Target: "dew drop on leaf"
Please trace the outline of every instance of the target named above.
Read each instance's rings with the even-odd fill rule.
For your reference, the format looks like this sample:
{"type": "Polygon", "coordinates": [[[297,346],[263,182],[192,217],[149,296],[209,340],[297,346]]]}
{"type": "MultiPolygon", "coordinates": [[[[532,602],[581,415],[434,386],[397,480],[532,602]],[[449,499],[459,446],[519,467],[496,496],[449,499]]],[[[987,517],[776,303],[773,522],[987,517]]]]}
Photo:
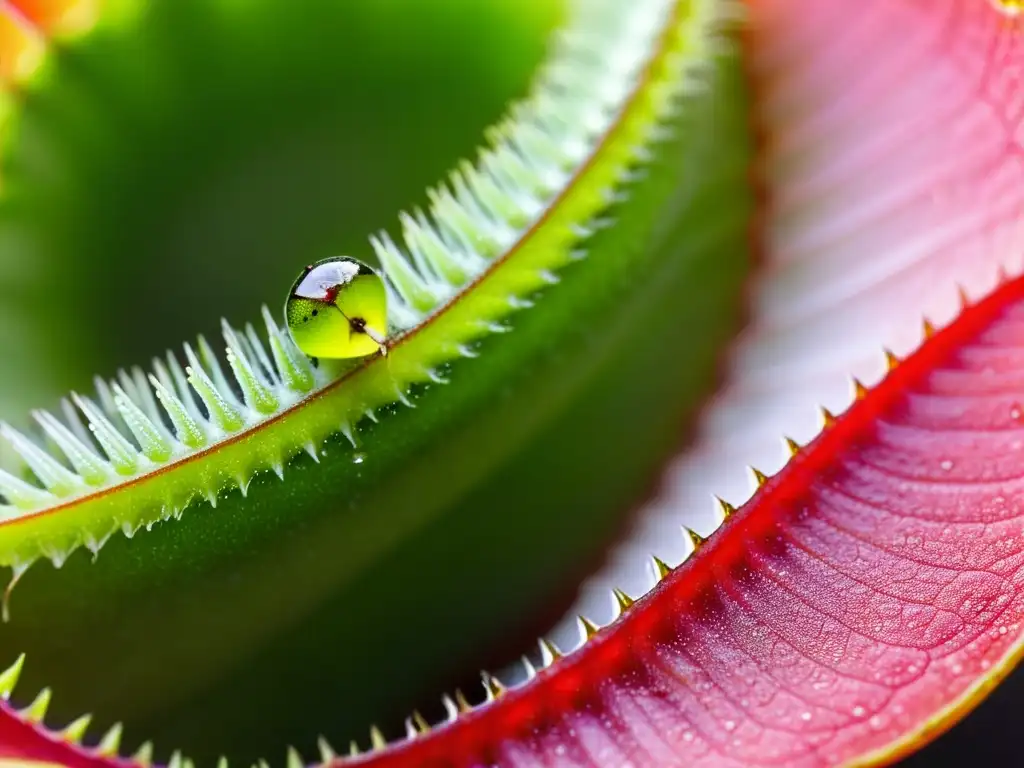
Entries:
{"type": "Polygon", "coordinates": [[[296,344],[303,353],[312,358],[342,359],[363,357],[384,351],[387,331],[387,302],[385,285],[380,276],[369,266],[350,258],[330,258],[306,267],[293,285],[286,301],[286,315],[288,328],[296,344]]]}

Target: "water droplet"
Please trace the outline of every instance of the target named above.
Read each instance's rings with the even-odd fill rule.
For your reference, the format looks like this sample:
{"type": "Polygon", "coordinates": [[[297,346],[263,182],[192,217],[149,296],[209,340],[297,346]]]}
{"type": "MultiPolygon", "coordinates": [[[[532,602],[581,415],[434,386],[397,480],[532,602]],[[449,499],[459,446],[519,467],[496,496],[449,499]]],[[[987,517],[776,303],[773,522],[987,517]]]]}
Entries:
{"type": "Polygon", "coordinates": [[[811,721],[812,717],[812,713],[808,711],[804,711],[801,715],[801,719],[805,722],[811,721]]]}
{"type": "Polygon", "coordinates": [[[730,731],[735,730],[736,724],[733,720],[727,720],[722,724],[726,731],[730,731]]]}
{"type": "Polygon", "coordinates": [[[1017,403],[1012,403],[1010,410],[1010,414],[1011,418],[1017,421],[1020,421],[1022,416],[1022,410],[1021,406],[1017,403]]]}
{"type": "Polygon", "coordinates": [[[362,464],[365,460],[366,457],[364,453],[355,453],[352,458],[352,462],[355,464],[362,464]]]}
{"type": "Polygon", "coordinates": [[[940,466],[943,471],[949,471],[953,468],[953,464],[952,460],[948,459],[941,460],[940,466]]]}
{"type": "Polygon", "coordinates": [[[387,305],[385,284],[379,275],[367,265],[349,258],[329,258],[308,267],[299,275],[290,292],[286,306],[288,330],[299,349],[309,357],[334,359],[363,357],[386,351],[387,305]]]}
{"type": "Polygon", "coordinates": [[[873,715],[869,720],[869,726],[874,730],[880,730],[884,728],[886,724],[886,721],[884,717],[880,715],[873,715]]]}
{"type": "Polygon", "coordinates": [[[866,709],[862,706],[858,705],[853,708],[852,713],[854,717],[861,718],[866,714],[866,709]]]}

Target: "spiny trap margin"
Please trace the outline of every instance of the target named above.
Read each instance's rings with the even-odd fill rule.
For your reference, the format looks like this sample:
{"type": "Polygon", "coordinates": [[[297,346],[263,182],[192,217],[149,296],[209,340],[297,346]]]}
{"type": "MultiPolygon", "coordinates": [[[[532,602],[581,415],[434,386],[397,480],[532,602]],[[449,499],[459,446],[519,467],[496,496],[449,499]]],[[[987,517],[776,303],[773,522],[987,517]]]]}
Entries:
{"type": "MultiPolygon", "coordinates": [[[[316,460],[318,443],[339,432],[356,443],[355,426],[382,406],[405,401],[410,384],[443,381],[434,368],[443,362],[474,353],[468,344],[489,333],[505,330],[499,320],[530,303],[521,296],[558,278],[542,268],[530,284],[516,285],[500,306],[482,306],[478,324],[458,328],[444,346],[414,364],[378,366],[371,383],[340,410],[309,407],[337,380],[311,366],[264,307],[265,338],[249,324],[242,331],[223,324],[229,375],[206,339],[184,347],[184,363],[173,353],[153,361],[152,371],[121,371],[109,382],[97,377],[93,396],[74,393],[60,404],[60,414],[33,412],[34,424],[19,430],[5,423],[0,431],[17,456],[0,470],[0,564],[12,567],[15,580],[42,555],[59,567],[82,544],[95,553],[118,528],[131,537],[139,527],[177,516],[198,497],[216,505],[218,494],[238,487],[244,495],[255,472],[270,470],[282,476],[285,463],[304,449],[316,460]],[[163,473],[165,479],[129,505],[118,505],[115,492],[163,473]],[[288,412],[290,426],[254,437],[254,430],[279,421],[288,412]]],[[[678,0],[645,0],[624,6],[614,0],[580,3],[571,25],[563,32],[530,97],[489,133],[490,147],[481,151],[476,164],[464,163],[442,185],[428,192],[429,210],[400,215],[401,245],[382,232],[369,241],[381,265],[389,299],[389,344],[393,346],[444,309],[537,227],[597,152],[650,65],[661,53],[659,39],[680,24],[705,35],[708,21],[689,18],[710,12],[678,0]]],[[[674,90],[668,88],[653,98],[659,120],[670,110],[674,90]]],[[[656,137],[655,124],[628,160],[644,159],[643,145],[656,137]]],[[[580,226],[573,237],[580,241],[589,231],[580,226]]]]}
{"type": "MultiPolygon", "coordinates": [[[[442,699],[448,712],[447,727],[437,732],[416,712],[406,721],[406,739],[389,745],[379,728],[370,730],[370,751],[395,750],[380,756],[400,764],[417,764],[428,755],[447,754],[464,742],[468,750],[487,746],[465,738],[467,728],[473,728],[490,738],[521,733],[514,724],[522,718],[541,717],[551,706],[556,710],[567,702],[552,702],[597,683],[603,663],[622,658],[623,648],[644,648],[643,643],[631,644],[628,637],[644,638],[660,615],[663,619],[666,596],[687,586],[695,574],[690,566],[680,570],[656,558],[651,558],[655,586],[665,581],[660,595],[648,595],[645,603],[634,607],[634,600],[619,589],[611,594],[618,610],[609,625],[611,635],[584,617],[579,617],[580,642],[563,665],[558,663],[567,655],[547,639],[539,640],[542,668],[554,667],[531,686],[516,686],[510,691],[492,675],[482,674],[485,705],[511,692],[511,701],[499,711],[489,712],[485,706],[474,705],[461,693],[442,699]],[[597,638],[598,657],[582,650],[597,638]],[[480,717],[491,717],[487,725],[480,724],[480,717]],[[608,653],[617,642],[619,651],[608,653]]],[[[773,479],[754,469],[750,470],[760,492],[741,512],[720,500],[721,528],[728,520],[735,522],[732,539],[751,540],[757,536],[741,528],[754,520],[756,506],[768,511],[779,507],[779,495],[790,499],[793,489],[780,483],[809,463],[819,464],[865,429],[905,386],[958,339],[956,330],[944,333],[939,344],[917,354],[905,365],[891,353],[885,353],[890,375],[872,391],[855,380],[856,406],[840,418],[822,410],[823,430],[807,449],[788,439],[785,447],[795,463],[773,479]]],[[[72,765],[112,765],[120,742],[121,728],[116,724],[94,746],[82,747],[81,738],[89,719],[81,717],[59,731],[49,731],[41,724],[51,697],[45,688],[32,702],[18,711],[5,707],[21,728],[72,750],[72,765]]],[[[731,545],[716,534],[709,542],[689,529],[683,528],[689,551],[684,561],[707,571],[707,562],[689,557],[706,548],[721,559],[721,550],[731,545]]],[[[0,675],[0,693],[10,693],[23,664],[21,659],[7,672],[0,675]]],[[[335,750],[321,738],[321,758],[324,764],[339,762],[335,750]]],[[[130,761],[149,768],[152,746],[146,744],[130,761]]],[[[287,768],[298,768],[304,763],[296,749],[287,751],[287,768]]],[[[967,321],[968,330],[986,317],[975,310],[967,321]]],[[[170,764],[184,768],[192,763],[176,753],[170,764]]],[[[925,342],[936,333],[927,321],[922,329],[925,342]]],[[[524,658],[528,679],[535,678],[539,672],[524,658]]],[[[349,751],[352,756],[362,754],[358,745],[352,744],[349,751]]],[[[532,733],[533,726],[522,725],[532,733]]],[[[707,578],[707,572],[696,581],[707,578]]]]}
{"type": "MultiPolygon", "coordinates": [[[[196,496],[204,496],[215,506],[218,492],[237,487],[244,493],[254,473],[269,468],[282,475],[285,461],[304,447],[316,460],[318,442],[339,431],[355,442],[354,425],[378,407],[402,400],[411,377],[394,377],[387,400],[321,426],[320,431],[301,425],[275,444],[250,439],[255,427],[277,421],[287,410],[299,416],[298,403],[314,404],[337,381],[314,367],[300,354],[265,308],[266,342],[251,325],[239,331],[224,323],[230,377],[206,340],[184,348],[184,364],[172,353],[154,362],[152,372],[122,372],[112,381],[97,380],[93,397],[72,396],[61,405],[63,419],[37,412],[35,434],[2,429],[22,461],[0,474],[4,516],[12,523],[33,518],[42,524],[24,546],[0,554],[0,562],[13,566],[16,577],[41,554],[59,566],[82,543],[95,553],[118,527],[129,537],[141,526],[179,515],[196,496]],[[222,454],[248,440],[246,461],[211,461],[178,484],[157,509],[120,517],[93,513],[74,525],[46,521],[76,515],[77,499],[101,499],[118,486],[134,484],[175,464],[196,466],[205,463],[187,461],[223,445],[222,454]]],[[[556,54],[543,72],[534,96],[489,134],[493,148],[483,151],[475,167],[465,163],[443,186],[429,192],[429,211],[402,215],[402,246],[381,233],[370,242],[381,263],[389,295],[391,345],[395,345],[447,306],[542,223],[597,152],[642,83],[649,107],[648,126],[626,132],[630,144],[614,155],[620,183],[633,178],[632,167],[648,159],[648,147],[663,135],[663,125],[691,84],[690,56],[699,62],[717,41],[710,33],[720,21],[732,26],[738,8],[730,3],[647,0],[624,7],[615,0],[581,4],[575,25],[560,37],[556,54]],[[643,83],[646,68],[655,64],[669,73],[652,85],[643,83]]],[[[504,330],[496,321],[526,303],[527,292],[509,292],[505,306],[486,307],[479,326],[452,340],[447,359],[474,354],[466,345],[486,333],[504,330]]],[[[453,718],[469,707],[462,695],[445,701],[453,718]]],[[[494,678],[485,675],[485,690],[491,698],[504,688],[494,678]]],[[[541,643],[546,664],[560,655],[552,644],[541,643]]],[[[410,718],[410,736],[427,728],[421,717],[410,718]]],[[[590,230],[577,226],[570,241],[582,241],[590,230]]],[[[536,274],[539,284],[557,281],[553,273],[536,274]]],[[[372,744],[381,747],[384,739],[374,730],[372,744]]],[[[597,628],[583,621],[586,635],[597,628]]],[[[23,714],[41,709],[33,703],[23,714]]]]}

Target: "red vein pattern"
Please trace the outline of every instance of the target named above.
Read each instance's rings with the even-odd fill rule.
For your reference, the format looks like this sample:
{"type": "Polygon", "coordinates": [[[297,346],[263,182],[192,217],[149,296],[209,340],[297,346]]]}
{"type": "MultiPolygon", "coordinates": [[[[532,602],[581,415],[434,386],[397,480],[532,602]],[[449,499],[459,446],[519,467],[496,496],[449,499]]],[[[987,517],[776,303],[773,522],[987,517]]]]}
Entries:
{"type": "MultiPolygon", "coordinates": [[[[415,766],[439,768],[565,766],[600,767],[837,765],[869,756],[888,759],[934,735],[1003,675],[1021,651],[1024,610],[1024,312],[1024,277],[1003,286],[936,335],[841,416],[774,477],[692,557],[577,653],[560,660],[530,683],[430,734],[364,757],[360,762],[377,768],[415,766]]],[[[0,739],[6,754],[82,767],[110,764],[73,750],[10,716],[0,719],[0,739]]]]}
{"type": "Polygon", "coordinates": [[[636,594],[649,587],[651,576],[645,562],[652,551],[671,563],[682,557],[688,546],[678,532],[680,522],[707,533],[716,524],[712,493],[739,504],[753,492],[747,465],[774,472],[785,458],[781,435],[807,440],[817,429],[817,404],[841,411],[852,399],[851,376],[875,382],[884,370],[882,346],[905,352],[918,344],[923,316],[942,324],[957,312],[957,284],[979,297],[993,288],[999,265],[1017,272],[1024,259],[1024,16],[998,12],[992,0],[749,0],[753,26],[749,50],[756,99],[755,112],[763,135],[762,166],[767,206],[762,265],[752,285],[748,327],[731,352],[720,391],[705,410],[693,443],[667,470],[662,493],[637,515],[637,528],[587,588],[556,634],[563,644],[576,636],[574,617],[578,612],[600,619],[608,614],[608,589],[616,585],[636,594]]]}
{"type": "MultiPolygon", "coordinates": [[[[373,766],[608,766],[818,766],[891,758],[937,732],[1002,675],[1020,650],[1024,592],[1024,282],[1004,286],[929,342],[780,472],[692,558],[598,637],[529,684],[427,736],[363,758],[373,766]]],[[[913,342],[921,313],[948,319],[958,281],[975,293],[989,290],[997,263],[1018,272],[1024,251],[1024,53],[1021,20],[997,10],[994,0],[752,0],[756,33],[753,53],[767,140],[765,163],[772,208],[765,265],[753,299],[753,325],[732,359],[730,382],[706,417],[702,449],[690,454],[664,502],[676,520],[695,489],[703,496],[724,462],[739,468],[742,456],[760,452],[817,392],[836,397],[836,383],[886,341],[905,348],[913,342]]],[[[76,751],[9,713],[0,719],[2,754],[81,767],[112,762],[76,751]]]]}
{"type": "Polygon", "coordinates": [[[926,344],[785,467],[700,550],[584,650],[560,662],[534,682],[437,733],[369,761],[376,766],[801,766],[838,765],[869,756],[886,760],[934,735],[1003,674],[1020,651],[1024,610],[1024,283],[1023,277],[996,292],[926,344]]]}
{"type": "Polygon", "coordinates": [[[1005,285],[928,342],[785,467],[694,556],[580,652],[561,661],[535,681],[430,736],[367,760],[373,766],[827,766],[863,758],[888,759],[934,735],[1003,674],[1020,652],[1024,611],[1024,384],[1024,280],[1005,285]]]}

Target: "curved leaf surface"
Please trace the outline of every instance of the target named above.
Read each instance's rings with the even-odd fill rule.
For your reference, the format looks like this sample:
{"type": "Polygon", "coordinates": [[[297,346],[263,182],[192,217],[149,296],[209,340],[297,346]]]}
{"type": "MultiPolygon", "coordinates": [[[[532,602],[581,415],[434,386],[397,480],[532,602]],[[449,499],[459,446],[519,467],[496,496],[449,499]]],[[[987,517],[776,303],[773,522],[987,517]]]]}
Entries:
{"type": "Polygon", "coordinates": [[[1020,392],[1024,371],[1024,279],[1016,279],[966,311],[901,364],[892,357],[888,376],[837,419],[826,414],[824,430],[739,510],[731,512],[718,532],[608,628],[525,686],[423,739],[413,739],[364,765],[534,765],[554,755],[567,765],[864,765],[888,762],[939,734],[989,691],[1018,661],[1024,648],[1024,511],[1019,494],[1024,423],[1020,392]]]}
{"type": "MultiPolygon", "coordinates": [[[[1024,439],[1024,277],[1006,283],[928,340],[902,364],[890,355],[888,375],[837,418],[826,413],[824,429],[738,510],[725,507],[726,519],[711,540],[693,539],[694,553],[633,604],[622,596],[623,614],[567,658],[556,655],[538,677],[441,727],[357,760],[356,765],[445,767],[488,765],[622,766],[867,765],[888,762],[946,729],[1010,670],[1024,650],[1024,506],[1020,503],[1021,450],[1024,439]]],[[[48,737],[6,709],[7,754],[77,766],[112,764],[48,737]]]]}
{"type": "MultiPolygon", "coordinates": [[[[1015,382],[1014,355],[1006,350],[1007,340],[1020,337],[1019,320],[1006,310],[1020,289],[1006,289],[957,321],[955,331],[944,332],[829,430],[767,487],[684,571],[696,579],[685,586],[674,576],[636,606],[603,639],[594,640],[580,656],[559,664],[539,681],[439,733],[448,735],[447,747],[464,751],[437,751],[438,765],[502,755],[508,762],[530,764],[531,753],[561,755],[568,763],[620,759],[627,753],[640,762],[660,752],[664,765],[701,756],[715,764],[729,764],[744,748],[760,743],[759,760],[787,764],[829,762],[850,757],[844,748],[870,760],[872,748],[882,749],[875,757],[887,759],[895,736],[928,735],[929,707],[944,725],[1011,660],[1017,629],[1013,622],[998,624],[997,617],[1013,616],[1012,592],[995,587],[1011,571],[1015,552],[1005,550],[1015,512],[1002,519],[957,521],[958,504],[991,513],[994,507],[976,502],[989,499],[991,476],[976,482],[988,470],[972,461],[975,449],[990,450],[993,456],[1006,454],[999,432],[1020,417],[1016,402],[1000,403],[1000,385],[1015,382]],[[771,605],[756,616],[777,634],[800,624],[795,620],[803,610],[804,624],[833,630],[832,637],[868,638],[881,655],[852,656],[864,666],[865,675],[847,674],[854,684],[841,690],[838,663],[808,658],[794,636],[789,657],[797,660],[774,675],[762,673],[777,668],[776,648],[784,647],[783,641],[760,644],[757,632],[748,646],[711,620],[727,616],[739,618],[753,607],[771,605]],[[742,678],[743,663],[768,658],[747,680],[769,681],[764,691],[773,701],[791,702],[774,712],[775,720],[746,708],[736,719],[721,719],[729,704],[743,711],[740,694],[728,698],[729,688],[721,679],[742,678]],[[793,487],[813,480],[838,493],[866,493],[865,488],[880,494],[869,499],[882,508],[828,515],[836,500],[813,486],[798,494],[793,487]],[[968,549],[972,561],[962,556],[931,563],[926,555],[945,554],[942,534],[949,528],[947,539],[967,541],[973,547],[975,537],[963,535],[973,524],[990,531],[983,550],[968,549]],[[658,664],[638,663],[639,650],[684,659],[692,675],[679,686],[658,664]],[[589,686],[597,672],[616,667],[604,660],[580,678],[571,673],[586,670],[596,648],[622,661],[623,674],[612,676],[612,683],[589,686]],[[927,601],[912,602],[891,587],[902,581],[892,577],[902,571],[936,590],[927,601]],[[914,496],[904,486],[925,497],[933,493],[927,508],[940,514],[930,521],[886,506],[893,498],[915,505],[914,496]],[[827,586],[839,577],[848,579],[850,588],[839,596],[859,601],[843,610],[814,602],[828,596],[827,586]],[[600,714],[629,713],[615,718],[621,728],[612,728],[603,753],[588,747],[586,739],[601,745],[600,714]],[[875,689],[890,689],[884,706],[865,706],[851,697],[875,689]],[[828,706],[806,694],[786,699],[802,685],[816,690],[832,690],[828,706]],[[533,734],[499,743],[490,739],[510,724],[533,734]],[[680,745],[643,728],[645,722],[666,728],[677,725],[680,745]],[[885,659],[889,679],[879,681],[865,659],[885,659]],[[672,706],[674,686],[692,694],[690,708],[672,706]],[[674,594],[677,608],[675,618],[651,609],[674,594]],[[969,442],[937,458],[936,446],[955,445],[965,431],[969,442]],[[693,751],[700,731],[719,737],[706,739],[707,751],[693,751]],[[876,618],[891,637],[887,643],[867,621],[876,618]],[[680,712],[703,727],[689,730],[679,725],[680,712]],[[1000,382],[993,388],[971,384],[994,374],[1000,382]],[[995,419],[978,431],[975,419],[986,412],[995,419]],[[683,636],[697,638],[692,651],[676,642],[683,636]],[[935,426],[952,432],[949,440],[936,441],[935,426]],[[559,731],[559,717],[572,719],[572,731],[559,731]],[[834,557],[815,557],[814,547],[823,545],[834,557]],[[963,400],[979,399],[978,408],[965,408],[963,400]],[[576,721],[570,714],[575,706],[585,710],[576,721]],[[970,592],[988,599],[974,606],[970,592]],[[982,325],[989,329],[981,337],[970,338],[982,325]],[[958,579],[977,579],[969,590],[958,579]],[[911,401],[928,404],[923,410],[910,407],[911,401]],[[834,475],[821,472],[826,458],[834,475]],[[586,738],[577,725],[592,725],[586,738]],[[856,522],[855,530],[842,529],[842,523],[856,522]],[[835,691],[844,690],[848,698],[841,702],[835,691]],[[750,533],[770,533],[766,541],[750,533]],[[737,562],[750,572],[735,572],[737,562]],[[520,712],[508,714],[517,700],[520,712]],[[588,682],[573,694],[576,682],[588,682]],[[840,703],[854,703],[842,713],[840,703]],[[709,705],[701,714],[701,698],[709,705]]],[[[995,238],[995,243],[1013,243],[1013,215],[996,216],[994,230],[1010,240],[995,238]]],[[[995,28],[1005,31],[1011,63],[1016,52],[1014,23],[995,28]]],[[[1003,145],[1004,166],[1013,173],[1015,152],[1013,142],[1003,145]]],[[[967,30],[989,30],[989,19],[1010,17],[966,16],[979,22],[967,30]]],[[[992,236],[993,223],[985,220],[974,234],[978,239],[992,236]]],[[[955,290],[954,281],[938,281],[947,291],[955,290]]],[[[909,218],[907,224],[921,221],[919,208],[909,218]]],[[[993,482],[1013,482],[1009,472],[993,482]]],[[[731,686],[743,688],[747,681],[732,679],[731,686]]],[[[908,234],[895,228],[895,243],[908,234]]],[[[982,172],[977,179],[988,182],[993,176],[982,172]]],[[[437,745],[435,736],[419,743],[437,745]]],[[[979,170],[967,164],[968,177],[979,170]]],[[[980,285],[989,275],[978,272],[980,285]]]]}
{"type": "MultiPolygon", "coordinates": [[[[537,529],[572,531],[572,509],[586,514],[587,531],[572,542],[583,553],[599,551],[620,513],[673,442],[676,425],[702,388],[734,315],[734,296],[747,258],[745,223],[749,212],[745,97],[733,57],[714,70],[708,64],[731,7],[728,3],[647,2],[625,9],[613,2],[590,12],[534,98],[495,133],[497,146],[434,193],[429,225],[405,218],[405,252],[383,236],[373,245],[390,280],[393,334],[388,355],[316,378],[314,392],[287,353],[260,384],[260,357],[254,335],[224,331],[243,396],[221,381],[211,354],[186,355],[208,416],[164,436],[142,374],[99,385],[99,405],[76,399],[102,445],[76,476],[41,458],[32,443],[4,429],[40,482],[29,486],[12,474],[0,474],[8,518],[0,528],[0,557],[18,577],[0,644],[10,656],[31,648],[28,683],[51,684],[61,693],[49,717],[60,721],[88,707],[102,720],[127,719],[133,732],[188,746],[198,757],[260,754],[293,740],[309,745],[321,727],[343,737],[373,718],[403,714],[418,692],[435,692],[485,647],[523,631],[532,596],[550,594],[550,585],[578,575],[579,559],[558,536],[537,541],[537,529]],[[556,480],[568,498],[579,488],[594,505],[569,508],[545,492],[556,480]],[[442,623],[447,628],[408,648],[407,627],[442,623]],[[679,327],[698,329],[683,353],[664,360],[660,352],[680,343],[679,327]],[[599,419],[605,439],[575,447],[599,419]],[[587,47],[603,41],[615,49],[606,59],[587,47]],[[330,684],[345,685],[350,694],[340,706],[330,684]],[[330,702],[334,718],[324,726],[317,717],[330,702]],[[496,539],[506,548],[495,558],[488,544],[496,539]],[[292,704],[282,713],[270,704],[283,698],[292,704]]],[[[173,381],[176,363],[156,364],[157,393],[182,420],[194,395],[173,381]]],[[[76,444],[43,417],[43,429],[68,452],[96,450],[87,432],[76,444]]],[[[271,317],[270,337],[285,348],[271,317]]]]}
{"type": "Polygon", "coordinates": [[[846,2],[842,0],[754,0],[747,43],[760,139],[758,171],[762,192],[762,260],[751,282],[748,324],[730,352],[722,386],[704,410],[693,443],[667,468],[659,493],[636,514],[636,525],[562,622],[556,637],[567,643],[576,637],[575,613],[607,616],[609,587],[619,586],[636,594],[650,586],[649,553],[673,563],[685,550],[674,534],[681,521],[705,533],[715,526],[714,494],[738,505],[754,492],[747,465],[774,472],[787,456],[779,435],[808,440],[817,430],[819,404],[840,411],[852,401],[851,376],[873,383],[885,370],[877,350],[886,346],[901,354],[918,344],[922,316],[943,323],[958,311],[958,285],[976,298],[992,288],[1000,267],[1017,268],[1024,257],[1024,94],[1020,81],[1024,60],[1024,21],[985,0],[846,2]]]}
{"type": "Polygon", "coordinates": [[[10,364],[0,382],[0,401],[6,418],[22,417],[30,407],[48,407],[68,390],[89,388],[94,375],[109,376],[117,367],[149,360],[152,355],[197,333],[217,334],[221,317],[254,317],[260,303],[282,295],[303,265],[327,256],[364,250],[366,234],[385,227],[395,235],[395,212],[424,200],[424,190],[479,145],[482,131],[499,118],[510,101],[524,95],[552,27],[564,16],[563,2],[450,0],[397,2],[301,0],[296,5],[259,0],[24,0],[0,6],[0,69],[10,64],[22,74],[0,92],[0,133],[3,137],[0,214],[0,346],[10,364]],[[54,302],[54,284],[76,285],[54,302]],[[25,57],[6,43],[28,48],[25,57]]]}

